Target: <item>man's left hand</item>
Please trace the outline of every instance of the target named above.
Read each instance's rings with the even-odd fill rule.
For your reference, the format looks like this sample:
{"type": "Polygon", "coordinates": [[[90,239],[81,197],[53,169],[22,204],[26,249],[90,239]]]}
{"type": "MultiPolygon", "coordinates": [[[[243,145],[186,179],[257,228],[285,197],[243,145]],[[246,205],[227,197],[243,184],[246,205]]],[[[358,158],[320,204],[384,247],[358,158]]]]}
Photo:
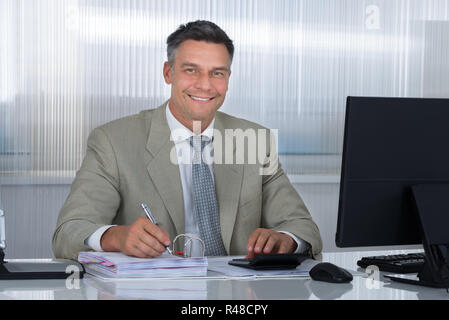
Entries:
{"type": "Polygon", "coordinates": [[[291,253],[295,251],[297,247],[297,244],[289,235],[275,231],[270,229],[258,228],[252,234],[249,238],[247,246],[248,253],[245,258],[248,259],[252,259],[255,255],[259,254],[280,253],[291,253]]]}

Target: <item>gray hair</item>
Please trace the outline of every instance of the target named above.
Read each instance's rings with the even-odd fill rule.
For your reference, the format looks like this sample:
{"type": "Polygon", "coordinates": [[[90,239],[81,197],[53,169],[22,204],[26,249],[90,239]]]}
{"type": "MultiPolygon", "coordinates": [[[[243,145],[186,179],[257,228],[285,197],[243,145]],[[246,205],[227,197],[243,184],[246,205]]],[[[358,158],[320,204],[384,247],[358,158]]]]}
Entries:
{"type": "Polygon", "coordinates": [[[222,29],[210,21],[198,20],[186,24],[180,25],[176,31],[169,35],[167,39],[167,57],[170,67],[172,68],[177,53],[177,49],[182,42],[188,40],[193,40],[210,42],[225,45],[229,54],[231,64],[233,59],[234,49],[233,42],[222,29]]]}

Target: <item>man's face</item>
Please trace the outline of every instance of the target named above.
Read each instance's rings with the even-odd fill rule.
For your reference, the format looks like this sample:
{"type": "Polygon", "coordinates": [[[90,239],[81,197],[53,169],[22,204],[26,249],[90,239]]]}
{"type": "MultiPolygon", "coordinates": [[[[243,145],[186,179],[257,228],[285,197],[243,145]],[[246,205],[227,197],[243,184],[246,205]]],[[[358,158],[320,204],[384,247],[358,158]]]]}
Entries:
{"type": "Polygon", "coordinates": [[[193,121],[201,121],[202,131],[208,126],[223,103],[227,92],[230,73],[230,57],[225,45],[192,40],[185,40],[177,49],[177,53],[171,69],[167,61],[164,65],[164,77],[167,84],[171,84],[171,96],[169,104],[170,110],[177,119],[184,125],[193,131],[192,127],[193,121]]]}

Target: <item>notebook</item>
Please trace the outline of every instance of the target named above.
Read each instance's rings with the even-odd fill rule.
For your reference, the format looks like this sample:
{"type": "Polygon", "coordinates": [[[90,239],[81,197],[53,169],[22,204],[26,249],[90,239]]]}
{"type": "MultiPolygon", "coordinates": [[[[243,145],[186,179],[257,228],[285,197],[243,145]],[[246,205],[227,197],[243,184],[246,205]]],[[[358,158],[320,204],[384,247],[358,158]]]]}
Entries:
{"type": "Polygon", "coordinates": [[[165,251],[161,256],[154,258],[140,258],[128,256],[122,253],[116,252],[95,252],[79,252],[78,261],[83,264],[86,272],[92,275],[104,278],[166,278],[206,276],[208,263],[206,257],[199,257],[185,258],[174,256],[165,251]]]}

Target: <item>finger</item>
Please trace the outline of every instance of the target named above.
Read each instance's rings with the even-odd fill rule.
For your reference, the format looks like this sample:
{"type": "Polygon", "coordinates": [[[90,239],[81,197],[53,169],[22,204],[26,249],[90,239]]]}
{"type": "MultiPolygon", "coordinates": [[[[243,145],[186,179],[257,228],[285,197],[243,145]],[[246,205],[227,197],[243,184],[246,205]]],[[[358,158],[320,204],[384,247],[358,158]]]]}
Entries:
{"type": "Polygon", "coordinates": [[[155,238],[164,246],[169,246],[171,243],[169,234],[165,230],[149,221],[148,220],[148,224],[144,224],[144,230],[155,238]]]}
{"type": "Polygon", "coordinates": [[[123,252],[127,255],[142,258],[146,258],[147,256],[147,254],[141,250],[139,248],[136,241],[136,243],[128,244],[123,252]]]}
{"type": "Polygon", "coordinates": [[[248,240],[247,247],[248,254],[244,257],[247,259],[252,259],[255,257],[254,248],[255,245],[259,235],[262,230],[263,229],[258,228],[251,234],[248,240]]]}
{"type": "Polygon", "coordinates": [[[270,235],[269,232],[261,232],[256,242],[254,249],[255,254],[262,253],[263,248],[265,247],[266,242],[267,242],[270,235]]]}
{"type": "Polygon", "coordinates": [[[138,244],[135,244],[132,250],[132,255],[137,257],[138,258],[152,258],[156,256],[156,255],[151,254],[149,250],[148,251],[148,246],[146,249],[145,247],[138,244]]]}
{"type": "Polygon", "coordinates": [[[155,237],[155,233],[157,233],[160,228],[148,221],[148,224],[144,224],[142,229],[141,232],[138,232],[137,235],[138,240],[147,246],[159,252],[159,253],[163,253],[165,250],[165,245],[164,245],[155,237]]]}
{"type": "MultiPolygon", "coordinates": [[[[160,255],[161,253],[153,248],[152,246],[148,244],[141,240],[140,236],[136,235],[134,235],[133,239],[128,242],[127,247],[128,255],[130,251],[130,254],[142,258],[155,257],[160,255]]],[[[158,243],[158,241],[157,240],[153,238],[153,243],[158,243]]],[[[152,236],[147,235],[150,237],[152,236]]]]}
{"type": "Polygon", "coordinates": [[[245,257],[245,259],[252,259],[256,256],[255,255],[253,251],[250,252],[249,251],[245,257]]]}
{"type": "Polygon", "coordinates": [[[136,246],[138,250],[144,254],[144,257],[149,258],[153,258],[161,255],[162,252],[160,252],[156,250],[152,247],[149,246],[145,243],[141,242],[136,245],[136,246]]]}
{"type": "Polygon", "coordinates": [[[248,252],[253,252],[254,248],[255,245],[261,231],[260,229],[256,229],[251,235],[248,240],[247,247],[248,252]]]}
{"type": "Polygon", "coordinates": [[[272,234],[268,239],[263,249],[263,253],[266,254],[268,254],[274,252],[275,248],[280,241],[279,237],[278,237],[274,234],[272,234]]]}
{"type": "Polygon", "coordinates": [[[135,239],[134,245],[137,245],[145,254],[150,255],[155,255],[152,251],[147,250],[146,247],[148,247],[158,252],[159,254],[165,251],[165,247],[154,237],[152,233],[154,233],[153,228],[159,228],[147,219],[141,219],[134,225],[134,229],[132,231],[132,235],[135,239]]]}
{"type": "MultiPolygon", "coordinates": [[[[156,251],[160,254],[164,252],[166,250],[164,246],[155,238],[151,235],[145,232],[142,232],[139,236],[138,234],[138,239],[140,243],[139,248],[143,249],[147,248],[151,248],[152,250],[156,251]]],[[[150,251],[146,251],[144,252],[148,252],[150,251]]]]}

